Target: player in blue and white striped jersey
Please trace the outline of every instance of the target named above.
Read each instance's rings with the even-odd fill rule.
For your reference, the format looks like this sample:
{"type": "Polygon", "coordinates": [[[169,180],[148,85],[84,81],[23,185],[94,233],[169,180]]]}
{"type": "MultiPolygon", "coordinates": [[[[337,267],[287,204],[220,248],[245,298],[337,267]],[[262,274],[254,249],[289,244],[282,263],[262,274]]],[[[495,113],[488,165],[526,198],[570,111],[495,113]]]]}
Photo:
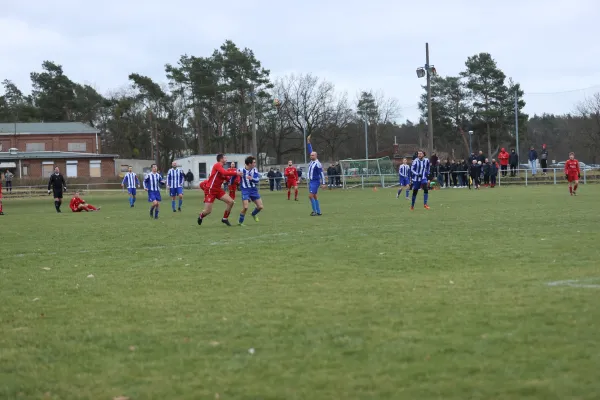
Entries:
{"type": "Polygon", "coordinates": [[[239,218],[238,225],[243,226],[246,213],[248,209],[249,203],[251,201],[255,203],[255,208],[251,214],[255,221],[259,221],[257,214],[263,209],[263,204],[258,190],[260,175],[256,167],[256,158],[252,156],[248,156],[245,160],[245,167],[238,169],[242,173],[240,177],[240,188],[242,196],[242,209],[239,218]]]}
{"type": "Polygon", "coordinates": [[[399,197],[403,189],[407,190],[406,191],[406,198],[408,201],[410,191],[409,189],[411,178],[410,180],[411,174],[411,167],[407,163],[407,159],[403,157],[402,163],[399,168],[399,189],[396,198],[400,198],[399,197]]]}
{"type": "Polygon", "coordinates": [[[167,189],[169,190],[172,201],[172,208],[173,212],[177,212],[176,211],[175,203],[176,197],[179,197],[178,207],[178,211],[182,212],[181,211],[183,200],[183,186],[185,179],[185,174],[182,170],[177,168],[177,164],[174,160],[172,163],[172,168],[168,170],[167,177],[167,189]]]}
{"type": "Polygon", "coordinates": [[[325,178],[322,165],[318,159],[318,154],[312,149],[310,138],[311,134],[307,138],[307,149],[310,154],[311,161],[308,167],[309,193],[309,197],[312,206],[312,210],[311,216],[322,216],[319,201],[317,198],[317,193],[320,185],[324,189],[326,186],[325,178]]]}
{"type": "Polygon", "coordinates": [[[148,191],[148,202],[152,203],[150,210],[150,216],[158,220],[159,208],[161,200],[160,186],[164,184],[165,182],[161,174],[157,173],[157,165],[152,163],[152,172],[148,173],[145,177],[143,184],[144,190],[148,191]]]}
{"type": "Polygon", "coordinates": [[[422,188],[424,193],[424,208],[429,210],[428,201],[428,178],[430,171],[430,163],[429,159],[425,158],[423,151],[419,151],[418,156],[412,163],[411,168],[413,191],[411,209],[413,211],[417,195],[419,189],[422,188]]]}
{"type": "Polygon", "coordinates": [[[132,167],[130,166],[127,171],[121,184],[122,189],[126,185],[128,190],[130,207],[134,207],[134,204],[136,200],[136,188],[140,188],[140,183],[137,176],[133,171],[132,167]]]}

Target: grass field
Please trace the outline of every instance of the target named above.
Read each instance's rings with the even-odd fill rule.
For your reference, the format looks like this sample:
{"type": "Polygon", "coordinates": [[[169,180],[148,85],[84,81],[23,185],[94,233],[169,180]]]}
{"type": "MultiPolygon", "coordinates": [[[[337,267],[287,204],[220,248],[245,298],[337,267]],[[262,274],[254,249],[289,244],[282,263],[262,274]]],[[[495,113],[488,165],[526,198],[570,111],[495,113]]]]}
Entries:
{"type": "Polygon", "coordinates": [[[423,210],[421,193],[414,211],[391,190],[324,191],[321,196],[322,217],[311,217],[305,188],[300,202],[288,202],[281,193],[263,192],[265,208],[257,224],[250,217],[246,227],[227,227],[220,223],[223,204],[199,227],[195,221],[202,201],[197,192],[187,194],[183,213],[171,213],[169,200],[164,202],[159,221],[150,220],[144,197],[131,209],[124,194],[85,195],[89,202],[102,208],[101,213],[73,214],[64,203],[62,215],[54,212],[51,198],[20,200],[4,199],[5,216],[0,217],[1,252],[0,259],[0,399],[112,399],[119,396],[137,399],[462,399],[600,399],[600,323],[599,210],[600,186],[582,186],[578,197],[570,197],[564,186],[434,191],[430,196],[431,211],[423,210]],[[547,283],[566,280],[578,280],[570,285],[547,283]]]}

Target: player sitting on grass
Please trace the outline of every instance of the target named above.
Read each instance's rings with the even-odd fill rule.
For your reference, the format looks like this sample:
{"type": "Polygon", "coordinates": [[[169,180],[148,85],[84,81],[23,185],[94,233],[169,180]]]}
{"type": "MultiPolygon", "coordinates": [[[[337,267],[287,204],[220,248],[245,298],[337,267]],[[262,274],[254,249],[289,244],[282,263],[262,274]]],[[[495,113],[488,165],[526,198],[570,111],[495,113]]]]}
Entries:
{"type": "Polygon", "coordinates": [[[70,209],[74,212],[78,212],[85,211],[87,212],[92,211],[99,211],[100,207],[96,208],[96,207],[92,205],[87,203],[84,199],[80,197],[80,195],[79,191],[76,191],[74,196],[71,200],[69,205],[70,209]]]}
{"type": "Polygon", "coordinates": [[[240,183],[243,207],[239,218],[238,225],[243,226],[245,217],[250,201],[254,202],[256,207],[251,214],[255,221],[258,222],[258,218],[257,214],[264,208],[258,191],[259,179],[260,175],[256,167],[256,158],[252,156],[248,156],[245,160],[245,167],[240,169],[241,174],[240,183]]]}

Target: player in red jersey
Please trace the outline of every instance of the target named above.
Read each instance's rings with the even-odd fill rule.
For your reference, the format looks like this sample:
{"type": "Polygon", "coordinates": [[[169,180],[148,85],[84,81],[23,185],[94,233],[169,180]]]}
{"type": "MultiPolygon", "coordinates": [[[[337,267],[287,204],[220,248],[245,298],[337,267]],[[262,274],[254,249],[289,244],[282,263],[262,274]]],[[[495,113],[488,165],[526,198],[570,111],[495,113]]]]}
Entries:
{"type": "Polygon", "coordinates": [[[92,205],[87,203],[84,199],[80,197],[80,193],[77,191],[74,196],[71,200],[69,205],[70,209],[74,212],[78,212],[85,211],[87,212],[92,211],[99,211],[100,207],[97,208],[92,205]]]}
{"type": "MultiPolygon", "coordinates": [[[[236,191],[240,181],[240,177],[237,175],[230,177],[228,187],[229,193],[229,195],[234,201],[236,196],[236,191]]],[[[236,172],[237,174],[237,170],[235,162],[231,162],[230,165],[229,169],[226,171],[232,172],[236,172]]]]}
{"type": "Polygon", "coordinates": [[[284,174],[287,179],[287,198],[289,201],[292,187],[294,190],[295,201],[298,201],[298,182],[299,178],[297,169],[293,165],[293,161],[289,159],[287,168],[284,170],[284,174]]]}
{"type": "Polygon", "coordinates": [[[2,184],[0,180],[0,215],[4,215],[3,211],[2,200],[2,184]]]}
{"type": "Polygon", "coordinates": [[[576,192],[578,187],[578,180],[580,176],[580,168],[578,160],[575,159],[574,152],[569,152],[569,159],[565,163],[565,167],[564,169],[567,180],[569,183],[569,188],[570,194],[576,196],[576,192]]]}
{"type": "Polygon", "coordinates": [[[209,215],[212,211],[213,204],[215,199],[220,200],[226,203],[226,209],[223,216],[222,221],[226,225],[231,226],[228,220],[229,215],[234,204],[234,201],[222,188],[223,183],[230,177],[235,176],[241,176],[242,172],[225,170],[224,166],[227,161],[224,154],[217,154],[217,163],[213,165],[210,175],[207,180],[203,181],[200,186],[204,191],[204,209],[200,214],[197,221],[200,226],[204,218],[209,215]]]}

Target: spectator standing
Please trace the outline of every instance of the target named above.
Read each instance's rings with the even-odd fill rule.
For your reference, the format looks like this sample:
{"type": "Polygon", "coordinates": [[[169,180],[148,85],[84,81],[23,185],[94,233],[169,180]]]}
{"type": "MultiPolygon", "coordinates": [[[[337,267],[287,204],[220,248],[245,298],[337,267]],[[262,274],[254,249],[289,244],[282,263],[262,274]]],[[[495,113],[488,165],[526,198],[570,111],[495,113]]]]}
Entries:
{"type": "Polygon", "coordinates": [[[336,170],[335,166],[332,164],[331,163],[327,170],[328,182],[328,186],[330,190],[335,186],[335,182],[336,170]]]}
{"type": "Polygon", "coordinates": [[[275,180],[276,190],[279,191],[281,190],[281,181],[283,177],[283,175],[279,169],[278,167],[275,172],[275,180]]]}
{"type": "Polygon", "coordinates": [[[510,155],[504,148],[503,147],[498,155],[498,159],[500,163],[501,172],[502,176],[506,176],[507,174],[508,167],[510,155]]]}
{"type": "Polygon", "coordinates": [[[342,186],[341,183],[342,169],[340,164],[338,163],[340,162],[336,162],[335,166],[336,174],[336,186],[340,187],[342,186]]]}
{"type": "Polygon", "coordinates": [[[267,179],[268,177],[269,183],[270,191],[273,191],[275,187],[275,172],[273,168],[271,168],[267,174],[267,179]]]}
{"type": "Polygon", "coordinates": [[[489,167],[489,172],[491,188],[494,188],[496,184],[497,180],[498,170],[498,164],[495,159],[492,159],[492,161],[489,167]]]}
{"type": "Polygon", "coordinates": [[[8,193],[12,193],[12,182],[14,175],[8,170],[6,170],[5,175],[6,189],[8,193]]]}
{"type": "Polygon", "coordinates": [[[511,149],[511,152],[509,156],[510,174],[510,176],[515,177],[519,162],[519,157],[517,153],[516,155],[515,149],[511,149]]]}
{"type": "Polygon", "coordinates": [[[185,176],[185,178],[188,183],[188,189],[191,189],[192,183],[194,179],[194,175],[191,170],[192,169],[189,169],[185,176]]]}
{"type": "Polygon", "coordinates": [[[540,156],[540,165],[542,169],[543,173],[543,175],[547,175],[547,167],[548,155],[548,151],[546,145],[547,144],[543,144],[540,156]]]}
{"type": "Polygon", "coordinates": [[[537,172],[537,164],[538,156],[537,152],[532,145],[528,154],[529,165],[530,165],[532,171],[532,175],[535,176],[537,172]]]}
{"type": "Polygon", "coordinates": [[[490,164],[488,159],[486,158],[484,161],[484,163],[482,165],[484,180],[484,186],[487,187],[489,186],[490,182],[490,164]]]}

